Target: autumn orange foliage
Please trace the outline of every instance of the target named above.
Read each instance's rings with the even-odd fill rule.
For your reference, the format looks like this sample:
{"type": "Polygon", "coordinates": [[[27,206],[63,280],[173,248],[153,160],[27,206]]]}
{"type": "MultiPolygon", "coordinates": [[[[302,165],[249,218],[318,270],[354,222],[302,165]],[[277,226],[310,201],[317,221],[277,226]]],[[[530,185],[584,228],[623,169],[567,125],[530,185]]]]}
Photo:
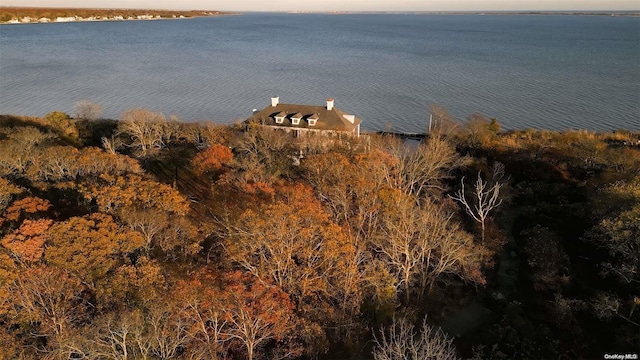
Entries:
{"type": "Polygon", "coordinates": [[[110,276],[99,282],[100,286],[97,286],[96,290],[100,306],[108,309],[110,308],[137,307],[159,301],[162,297],[166,295],[167,285],[167,279],[158,261],[141,255],[134,264],[129,263],[120,266],[113,271],[110,276]]]}
{"type": "Polygon", "coordinates": [[[25,220],[18,229],[8,234],[0,240],[0,244],[9,250],[19,261],[30,262],[37,262],[42,258],[44,251],[44,245],[48,238],[47,229],[52,225],[53,221],[49,219],[43,219],[39,220],[25,220]]]}
{"type": "Polygon", "coordinates": [[[76,274],[81,278],[90,283],[102,278],[110,271],[123,262],[126,256],[142,246],[143,242],[142,236],[134,231],[129,231],[116,223],[110,215],[95,213],[84,217],[75,217],[63,222],[58,222],[50,228],[48,232],[50,239],[46,247],[45,258],[48,263],[70,271],[76,274]]]}
{"type": "Polygon", "coordinates": [[[36,197],[27,197],[25,198],[14,202],[5,210],[5,218],[10,221],[17,221],[25,214],[35,214],[40,212],[44,212],[48,211],[51,207],[51,203],[47,200],[36,197]]]}
{"type": "Polygon", "coordinates": [[[114,176],[107,174],[99,175],[99,181],[80,184],[79,189],[87,201],[95,201],[99,207],[100,211],[111,214],[117,214],[125,208],[144,209],[156,208],[165,211],[182,215],[186,214],[189,209],[189,205],[185,198],[179,192],[168,185],[145,179],[138,175],[118,176],[114,176]]]}
{"type": "MultiPolygon", "coordinates": [[[[100,123],[78,132],[74,146],[47,122],[13,119],[9,128],[0,123],[0,345],[9,357],[37,358],[190,359],[269,359],[367,357],[372,330],[398,313],[440,312],[432,308],[429,291],[443,284],[473,292],[471,285],[485,285],[486,248],[476,244],[446,197],[448,181],[464,164],[453,143],[436,135],[409,152],[398,140],[366,135],[357,139],[314,136],[293,138],[288,133],[251,126],[245,129],[168,121],[161,114],[142,109],[125,112],[122,121],[100,123]],[[101,137],[106,150],[77,144],[98,144],[101,137]]],[[[78,125],[73,119],[64,119],[64,127],[78,125]]],[[[449,294],[438,294],[444,301],[449,294]]]]}
{"type": "Polygon", "coordinates": [[[298,319],[294,312],[295,306],[286,293],[269,281],[265,282],[248,273],[238,271],[222,274],[217,274],[206,268],[200,270],[188,279],[178,283],[174,290],[174,300],[182,304],[188,304],[187,313],[193,321],[190,330],[194,338],[207,344],[212,359],[228,350],[238,353],[249,359],[255,358],[257,350],[270,343],[275,346],[275,352],[289,354],[283,358],[294,357],[302,353],[302,348],[295,338],[298,319]]]}
{"type": "Polygon", "coordinates": [[[192,160],[192,167],[199,173],[215,172],[219,170],[233,158],[233,155],[229,147],[215,144],[197,154],[196,154],[192,160]]]}

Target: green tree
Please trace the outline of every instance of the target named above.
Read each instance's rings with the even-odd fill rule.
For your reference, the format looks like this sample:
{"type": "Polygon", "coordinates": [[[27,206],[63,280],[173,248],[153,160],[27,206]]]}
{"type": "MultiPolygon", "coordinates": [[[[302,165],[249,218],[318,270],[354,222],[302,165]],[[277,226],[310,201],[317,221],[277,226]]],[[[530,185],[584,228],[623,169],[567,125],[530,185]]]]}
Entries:
{"type": "Polygon", "coordinates": [[[70,119],[71,117],[67,114],[61,111],[54,111],[45,115],[45,119],[46,119],[53,123],[56,123],[61,121],[70,119]]]}

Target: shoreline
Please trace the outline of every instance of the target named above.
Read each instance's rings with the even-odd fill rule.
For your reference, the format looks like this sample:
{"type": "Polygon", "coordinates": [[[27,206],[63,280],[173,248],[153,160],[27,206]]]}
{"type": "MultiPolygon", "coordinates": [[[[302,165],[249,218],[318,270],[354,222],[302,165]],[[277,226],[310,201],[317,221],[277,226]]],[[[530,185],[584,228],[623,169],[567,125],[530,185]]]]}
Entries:
{"type": "Polygon", "coordinates": [[[98,20],[85,20],[63,21],[36,22],[0,22],[0,26],[5,25],[17,25],[15,26],[24,25],[53,24],[83,23],[94,23],[103,22],[105,23],[137,21],[152,21],[175,20],[189,20],[199,18],[237,15],[239,14],[230,14],[226,15],[202,16],[195,16],[187,17],[179,18],[181,17],[171,18],[162,18],[140,19],[128,19],[118,20],[114,19],[98,20]]]}
{"type": "MultiPolygon", "coordinates": [[[[523,127],[521,128],[503,128],[496,134],[532,133],[539,132],[558,133],[558,134],[575,132],[582,133],[587,133],[596,135],[619,134],[628,134],[637,137],[637,141],[626,145],[636,147],[640,147],[640,129],[626,128],[620,128],[605,130],[596,130],[588,128],[571,128],[557,129],[533,127],[523,127]]],[[[431,136],[429,131],[410,132],[412,131],[372,129],[365,128],[361,131],[361,135],[372,136],[370,135],[392,136],[409,140],[422,140],[431,136]]],[[[42,120],[46,118],[46,115],[42,116],[11,113],[0,113],[0,123],[7,118],[14,118],[24,120],[42,120]]],[[[233,126],[237,124],[236,122],[219,122],[209,119],[181,119],[181,123],[192,123],[194,124],[212,122],[221,126],[233,126]]],[[[120,121],[120,118],[102,117],[95,121],[120,121]]],[[[460,121],[456,124],[463,127],[467,121],[460,121]]],[[[83,120],[73,117],[69,117],[68,120],[83,120]]]]}
{"type": "Polygon", "coordinates": [[[92,9],[70,8],[47,8],[13,7],[0,7],[0,25],[38,24],[59,23],[104,22],[136,21],[151,20],[164,20],[187,19],[206,17],[213,17],[231,15],[238,15],[238,13],[225,12],[214,10],[201,10],[181,11],[142,9],[92,9]]]}
{"type": "Polygon", "coordinates": [[[45,18],[23,21],[23,19],[14,19],[7,21],[0,21],[0,25],[16,25],[39,24],[66,23],[118,22],[131,21],[176,20],[183,20],[207,17],[236,16],[256,13],[275,14],[298,15],[408,15],[435,16],[578,16],[601,17],[621,17],[640,18],[640,12],[632,12],[628,13],[618,12],[599,12],[595,13],[583,12],[329,12],[300,11],[280,12],[242,12],[228,13],[216,11],[201,14],[185,16],[184,15],[167,17],[163,16],[142,15],[142,17],[100,18],[84,18],[75,16],[62,20],[45,18]]]}

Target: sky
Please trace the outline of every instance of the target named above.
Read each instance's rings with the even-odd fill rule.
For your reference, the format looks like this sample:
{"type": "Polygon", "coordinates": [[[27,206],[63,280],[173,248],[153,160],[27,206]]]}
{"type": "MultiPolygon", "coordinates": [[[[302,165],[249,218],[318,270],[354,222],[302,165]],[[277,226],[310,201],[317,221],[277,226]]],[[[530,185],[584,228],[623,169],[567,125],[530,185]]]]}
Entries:
{"type": "Polygon", "coordinates": [[[0,0],[0,6],[41,7],[104,8],[168,9],[179,10],[211,10],[234,11],[487,11],[570,10],[640,10],[640,0],[635,0],[0,0]]]}

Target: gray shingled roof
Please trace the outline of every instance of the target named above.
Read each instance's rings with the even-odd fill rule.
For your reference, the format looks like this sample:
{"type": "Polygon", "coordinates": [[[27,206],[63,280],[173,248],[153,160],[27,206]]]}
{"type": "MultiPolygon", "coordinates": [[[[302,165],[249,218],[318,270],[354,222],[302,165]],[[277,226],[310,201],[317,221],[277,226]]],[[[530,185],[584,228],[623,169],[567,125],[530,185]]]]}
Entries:
{"type": "Polygon", "coordinates": [[[324,106],[303,105],[293,104],[278,104],[276,107],[269,106],[259,111],[245,121],[247,122],[268,125],[295,128],[310,128],[324,130],[346,131],[351,132],[360,124],[362,120],[356,116],[353,124],[342,115],[349,115],[334,107],[330,111],[324,106]],[[299,125],[293,125],[291,119],[300,113],[302,120],[299,125]],[[278,124],[274,121],[276,116],[282,116],[281,113],[287,114],[282,124],[278,124]],[[318,118],[316,125],[310,127],[307,120],[314,115],[318,118]]]}

